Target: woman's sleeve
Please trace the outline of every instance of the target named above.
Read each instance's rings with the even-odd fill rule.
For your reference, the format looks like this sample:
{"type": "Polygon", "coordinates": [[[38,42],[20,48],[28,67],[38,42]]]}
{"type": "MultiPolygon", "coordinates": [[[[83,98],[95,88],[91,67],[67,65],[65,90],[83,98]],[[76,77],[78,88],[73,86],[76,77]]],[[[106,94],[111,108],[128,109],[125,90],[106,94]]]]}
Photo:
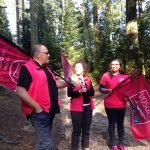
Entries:
{"type": "Polygon", "coordinates": [[[84,96],[94,96],[94,89],[92,83],[91,82],[90,87],[89,91],[88,89],[86,93],[84,93],[84,96]]]}
{"type": "Polygon", "coordinates": [[[101,84],[100,83],[99,89],[100,93],[101,91],[102,93],[105,88],[105,86],[101,84]]]}
{"type": "Polygon", "coordinates": [[[79,91],[74,91],[72,86],[68,86],[67,91],[68,98],[69,97],[78,97],[80,95],[79,91]]]}

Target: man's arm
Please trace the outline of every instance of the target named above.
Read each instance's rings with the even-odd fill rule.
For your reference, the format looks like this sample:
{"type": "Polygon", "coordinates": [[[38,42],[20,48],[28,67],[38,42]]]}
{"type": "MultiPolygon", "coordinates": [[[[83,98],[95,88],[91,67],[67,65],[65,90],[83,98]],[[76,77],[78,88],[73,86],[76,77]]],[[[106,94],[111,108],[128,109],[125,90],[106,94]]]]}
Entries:
{"type": "Polygon", "coordinates": [[[16,92],[20,98],[21,98],[24,103],[32,107],[35,111],[35,112],[39,113],[43,111],[42,107],[35,101],[34,101],[30,95],[28,93],[26,89],[20,86],[17,86],[17,88],[16,92]]]}
{"type": "Polygon", "coordinates": [[[66,81],[59,79],[57,79],[56,82],[57,87],[60,88],[64,88],[68,86],[68,83],[66,81]]]}

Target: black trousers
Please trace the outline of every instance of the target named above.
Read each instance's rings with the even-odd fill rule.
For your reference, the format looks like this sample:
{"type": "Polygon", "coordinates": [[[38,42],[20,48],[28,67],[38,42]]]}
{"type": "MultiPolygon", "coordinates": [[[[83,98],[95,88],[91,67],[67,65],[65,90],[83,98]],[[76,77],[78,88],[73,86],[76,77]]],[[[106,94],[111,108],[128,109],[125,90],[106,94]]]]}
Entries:
{"type": "Polygon", "coordinates": [[[109,124],[108,131],[110,139],[110,144],[111,146],[116,145],[115,136],[115,124],[117,124],[117,129],[118,135],[119,145],[124,145],[124,120],[126,108],[109,108],[105,107],[105,110],[108,118],[109,124]]]}
{"type": "Polygon", "coordinates": [[[73,129],[71,143],[71,150],[78,150],[79,141],[81,132],[82,132],[82,137],[81,146],[84,150],[84,148],[88,148],[89,146],[89,133],[91,125],[92,117],[92,112],[90,104],[89,106],[83,106],[83,112],[76,112],[72,111],[71,114],[73,129]]]}

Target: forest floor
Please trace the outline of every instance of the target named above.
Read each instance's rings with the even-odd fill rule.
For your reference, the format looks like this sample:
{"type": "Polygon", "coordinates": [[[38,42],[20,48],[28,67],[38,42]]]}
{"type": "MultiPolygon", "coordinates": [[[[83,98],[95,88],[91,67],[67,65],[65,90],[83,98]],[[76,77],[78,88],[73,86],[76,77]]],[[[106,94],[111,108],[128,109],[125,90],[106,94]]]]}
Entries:
{"type": "MultiPolygon", "coordinates": [[[[20,101],[17,95],[13,92],[6,90],[4,90],[0,95],[0,150],[34,150],[34,130],[31,125],[26,119],[24,115],[22,115],[20,105],[20,101]]],[[[108,144],[108,140],[107,127],[108,124],[106,116],[103,105],[103,101],[98,100],[99,98],[99,94],[97,88],[95,88],[96,92],[96,97],[94,97],[96,108],[93,113],[93,117],[91,129],[90,134],[90,150],[109,150],[108,144]]],[[[61,114],[56,115],[53,126],[53,133],[59,150],[69,150],[70,148],[72,125],[71,123],[69,109],[69,100],[67,96],[66,95],[66,91],[64,90],[60,90],[59,93],[60,97],[62,101],[61,108],[61,114]]],[[[132,133],[130,129],[129,118],[129,108],[127,108],[127,110],[125,120],[125,145],[127,149],[128,150],[150,150],[150,140],[136,141],[134,139],[132,133]]]]}

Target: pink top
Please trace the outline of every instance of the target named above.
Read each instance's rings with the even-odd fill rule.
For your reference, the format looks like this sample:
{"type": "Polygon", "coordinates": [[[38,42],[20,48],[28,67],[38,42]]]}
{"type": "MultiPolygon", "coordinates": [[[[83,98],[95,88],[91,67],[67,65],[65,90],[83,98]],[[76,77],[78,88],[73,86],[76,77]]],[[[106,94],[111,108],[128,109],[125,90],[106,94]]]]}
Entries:
{"type": "MultiPolygon", "coordinates": [[[[49,92],[48,86],[47,79],[45,72],[44,73],[43,69],[39,69],[40,67],[35,64],[31,58],[26,64],[24,64],[30,73],[32,77],[32,81],[30,86],[28,90],[29,95],[42,107],[45,112],[49,112],[51,105],[50,97],[49,92]]],[[[31,107],[27,105],[22,101],[22,107],[23,113],[27,115],[28,114],[29,114],[33,111],[33,107],[32,109],[31,107]]],[[[53,79],[56,81],[55,75],[49,70],[49,71],[52,75],[53,79]]],[[[60,100],[58,97],[58,102],[60,105],[60,100]]]]}
{"type": "MultiPolygon", "coordinates": [[[[104,73],[100,81],[100,85],[101,84],[105,86],[105,88],[109,89],[113,89],[122,81],[128,77],[128,75],[126,74],[121,74],[115,75],[112,77],[110,76],[108,72],[104,73]]],[[[111,94],[104,99],[104,103],[105,107],[112,108],[122,108],[126,107],[126,103],[123,98],[119,96],[119,95],[112,92],[111,94]]]]}
{"type": "MultiPolygon", "coordinates": [[[[70,111],[76,111],[83,112],[83,95],[81,94],[77,97],[71,97],[70,106],[70,111]]],[[[84,81],[87,86],[87,89],[90,90],[91,82],[90,78],[89,78],[86,76],[84,76],[84,81]]],[[[82,84],[79,84],[74,88],[73,89],[74,92],[78,91],[82,88],[81,85],[82,84]]],[[[91,107],[92,111],[94,108],[94,103],[91,95],[90,97],[89,95],[91,107]]]]}

